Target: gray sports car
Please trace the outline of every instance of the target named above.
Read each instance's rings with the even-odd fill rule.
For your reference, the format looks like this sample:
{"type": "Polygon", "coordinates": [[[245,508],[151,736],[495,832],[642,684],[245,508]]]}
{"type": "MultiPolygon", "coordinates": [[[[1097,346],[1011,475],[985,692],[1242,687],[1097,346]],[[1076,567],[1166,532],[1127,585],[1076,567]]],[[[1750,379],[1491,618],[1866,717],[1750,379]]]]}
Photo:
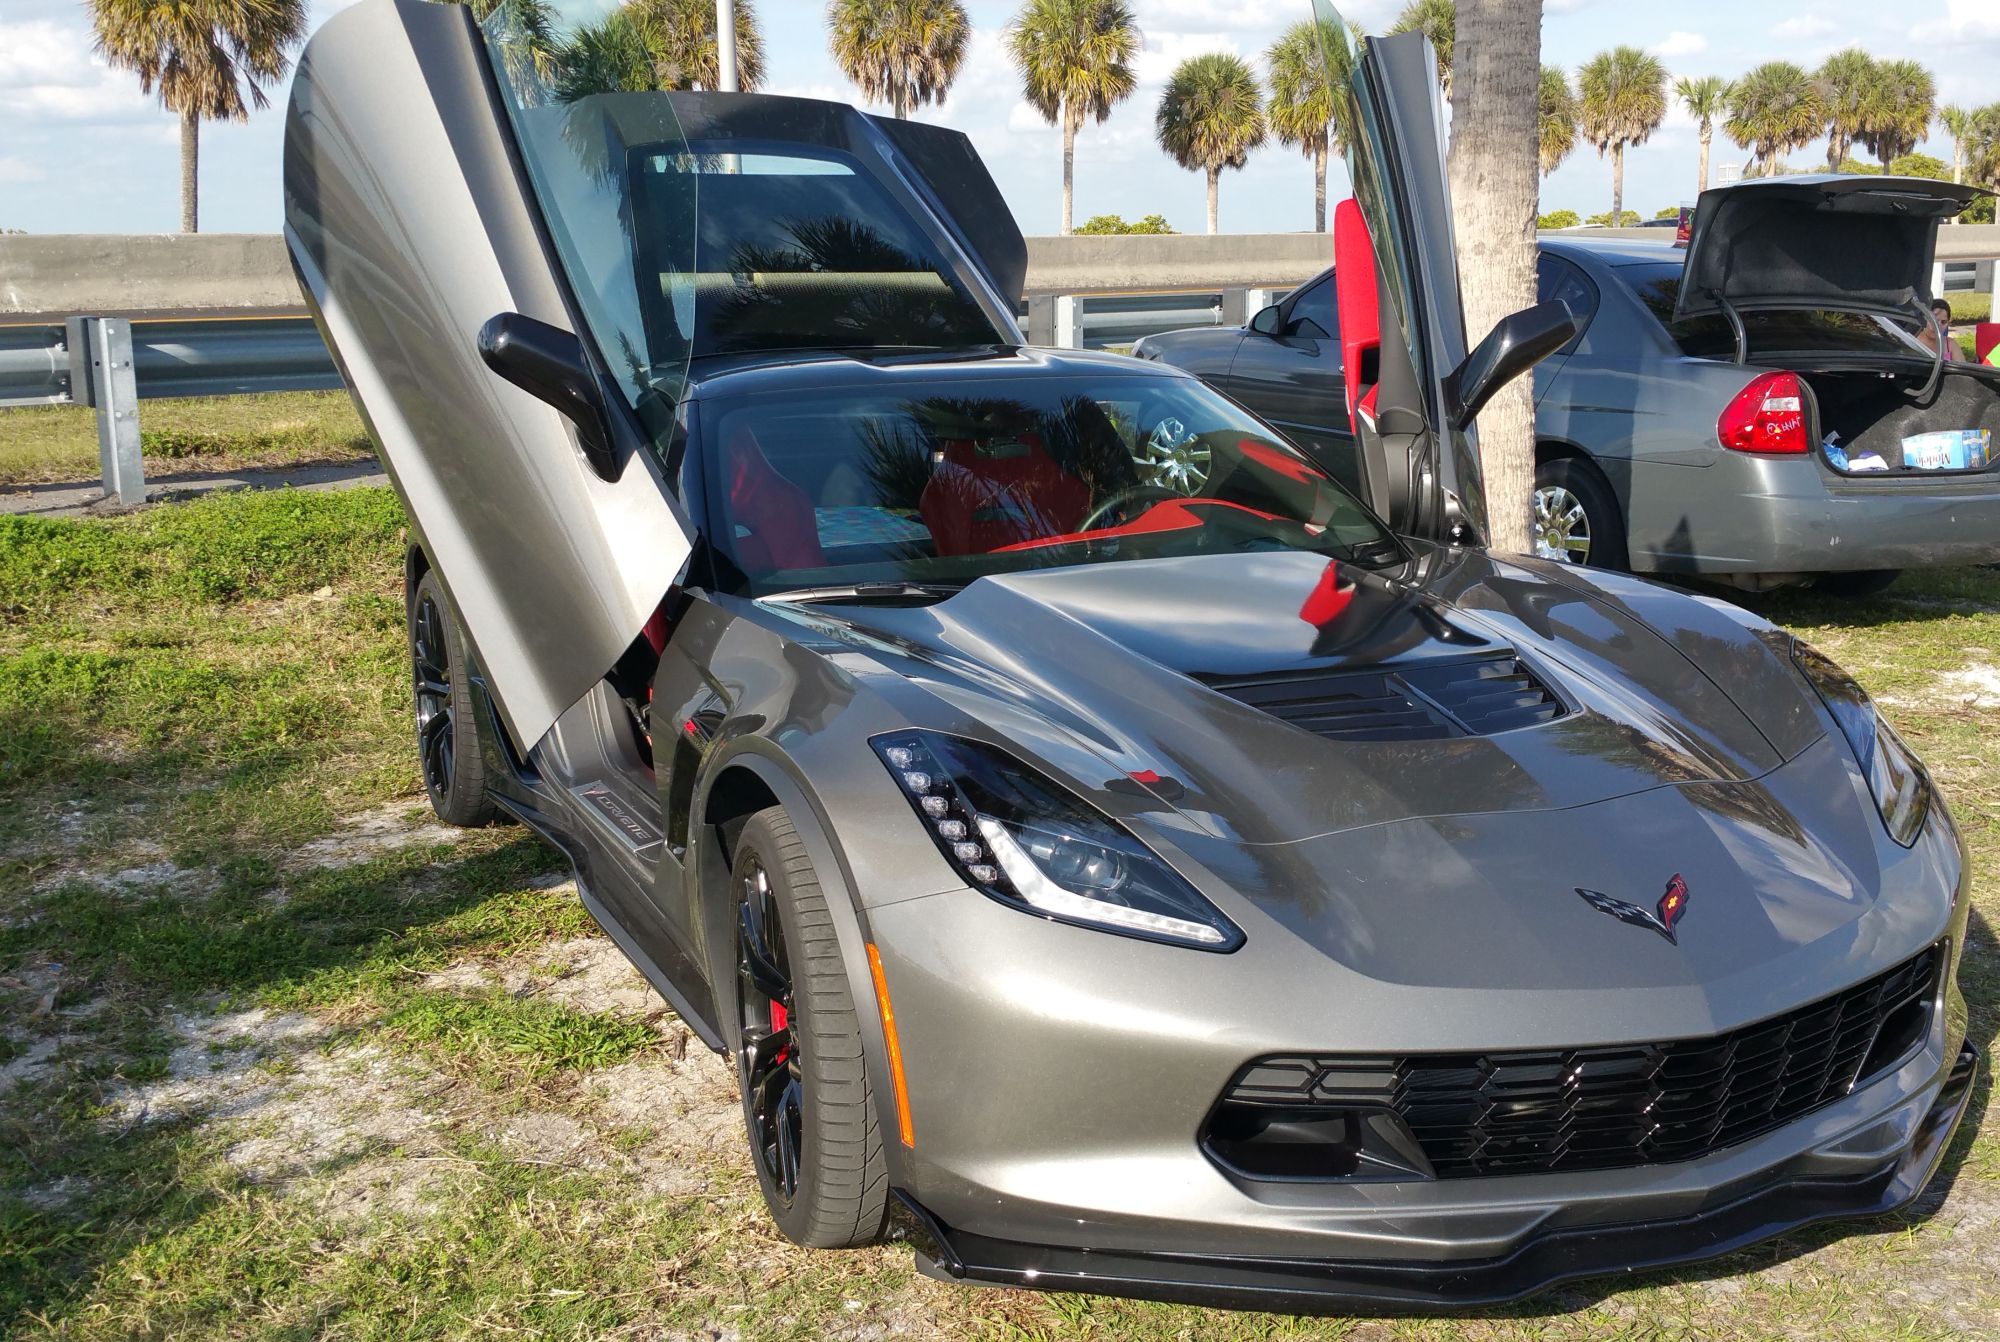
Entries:
{"type": "Polygon", "coordinates": [[[1929,1180],[1965,1107],[1975,1064],[1955,975],[1968,915],[1964,849],[1920,763],[1837,667],[1745,613],[1616,575],[1487,555],[1472,417],[1486,396],[1574,332],[1560,307],[1520,313],[1467,354],[1440,162],[1432,58],[1421,36],[1370,41],[1354,81],[1354,171],[1379,249],[1380,340],[1367,450],[1404,459],[1408,484],[1379,515],[1195,377],[1129,360],[1026,350],[1014,322],[1026,250],[989,176],[960,134],[804,99],[548,87],[507,19],[417,0],[364,0],[330,19],[301,56],[285,136],[285,234],[304,290],[409,512],[408,620],[422,773],[440,817],[464,825],[512,815],[567,854],[587,908],[694,1031],[738,1068],[751,1153],[772,1217],[791,1239],[830,1248],[904,1234],[926,1270],[960,1280],[1296,1309],[1454,1305],[1514,1297],[1569,1277],[1703,1257],[1804,1223],[1902,1206],[1929,1180]]]}

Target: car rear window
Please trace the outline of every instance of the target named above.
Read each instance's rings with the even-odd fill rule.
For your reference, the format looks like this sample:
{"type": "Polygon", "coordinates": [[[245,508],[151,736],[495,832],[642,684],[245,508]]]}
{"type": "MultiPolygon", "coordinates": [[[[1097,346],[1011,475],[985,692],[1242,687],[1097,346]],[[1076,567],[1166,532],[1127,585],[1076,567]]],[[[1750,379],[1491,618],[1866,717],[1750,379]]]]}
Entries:
{"type": "MultiPolygon", "coordinates": [[[[1845,312],[1802,310],[1742,314],[1750,349],[1754,352],[1854,353],[1908,356],[1922,352],[1875,317],[1845,312]]],[[[1613,272],[1643,302],[1687,356],[1706,358],[1734,358],[1735,338],[1727,319],[1717,314],[1676,322],[1673,315],[1684,270],[1680,262],[1645,262],[1615,267],[1613,272]]]]}

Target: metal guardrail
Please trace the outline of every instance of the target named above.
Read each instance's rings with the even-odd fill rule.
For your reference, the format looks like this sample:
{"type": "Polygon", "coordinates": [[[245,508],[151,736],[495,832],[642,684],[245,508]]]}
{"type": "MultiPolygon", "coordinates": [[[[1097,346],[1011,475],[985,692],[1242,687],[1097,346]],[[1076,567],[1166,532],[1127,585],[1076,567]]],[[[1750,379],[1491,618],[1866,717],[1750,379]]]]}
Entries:
{"type": "MultiPolygon", "coordinates": [[[[342,384],[312,321],[304,317],[229,317],[129,321],[139,399],[335,389],[342,384]]],[[[0,407],[85,402],[74,394],[76,352],[63,325],[0,326],[0,407]]]]}
{"type": "MultiPolygon", "coordinates": [[[[310,318],[285,316],[132,319],[130,325],[138,398],[143,399],[339,389],[341,380],[310,318]]],[[[1187,327],[1242,320],[1228,292],[1208,291],[1081,298],[1075,301],[1081,312],[1081,332],[1052,331],[1044,343],[1078,345],[1092,349],[1121,348],[1148,334],[1187,327]]],[[[74,359],[64,325],[0,326],[0,407],[84,403],[72,393],[74,359]]]]}
{"type": "MultiPolygon", "coordinates": [[[[147,399],[338,389],[342,383],[315,325],[303,316],[232,316],[137,319],[78,316],[62,324],[0,325],[0,408],[68,404],[95,407],[106,497],[127,505],[145,501],[137,402],[147,399]]],[[[1145,335],[1185,327],[1243,321],[1268,291],[1228,290],[1035,299],[1022,312],[1030,339],[1043,344],[1096,349],[1123,348],[1145,335]]]]}

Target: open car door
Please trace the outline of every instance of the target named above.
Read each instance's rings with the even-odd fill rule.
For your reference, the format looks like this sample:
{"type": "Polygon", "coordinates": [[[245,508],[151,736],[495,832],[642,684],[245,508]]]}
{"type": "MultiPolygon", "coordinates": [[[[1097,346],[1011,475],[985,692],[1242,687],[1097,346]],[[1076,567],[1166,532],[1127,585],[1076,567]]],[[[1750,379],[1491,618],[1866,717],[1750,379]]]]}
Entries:
{"type": "MultiPolygon", "coordinates": [[[[491,319],[510,312],[579,335],[588,330],[526,182],[485,40],[468,7],[409,0],[365,0],[328,20],[300,56],[286,126],[284,157],[285,237],[301,287],[516,742],[526,749],[621,656],[684,569],[693,545],[687,522],[664,490],[648,433],[613,396],[605,460],[587,460],[577,427],[555,408],[497,375],[480,356],[480,333],[491,319]]],[[[682,344],[611,353],[644,362],[641,374],[671,408],[685,377],[688,349],[682,344]]],[[[692,245],[692,196],[682,218],[665,222],[692,245]]],[[[593,368],[610,375],[593,348],[593,368]]]]}
{"type": "Polygon", "coordinates": [[[697,539],[671,488],[679,413],[692,359],[769,349],[944,348],[1022,343],[1014,315],[1025,277],[1026,245],[968,140],[954,131],[868,116],[842,104],[776,97],[625,90],[615,70],[545,72],[546,44],[519,27],[523,6],[497,4],[482,25],[468,6],[416,0],[362,0],[325,23],[300,56],[285,133],[285,236],[303,290],[517,744],[527,750],[629,650],[685,568],[697,539]]]}
{"type": "Polygon", "coordinates": [[[1476,447],[1470,431],[1450,424],[1448,380],[1466,358],[1466,341],[1444,160],[1445,122],[1433,50],[1420,32],[1381,38],[1360,38],[1330,0],[1313,0],[1316,25],[1358,213],[1336,213],[1336,270],[1342,316],[1373,311],[1373,350],[1349,350],[1350,402],[1368,500],[1399,533],[1475,544],[1485,535],[1486,507],[1476,447]]]}

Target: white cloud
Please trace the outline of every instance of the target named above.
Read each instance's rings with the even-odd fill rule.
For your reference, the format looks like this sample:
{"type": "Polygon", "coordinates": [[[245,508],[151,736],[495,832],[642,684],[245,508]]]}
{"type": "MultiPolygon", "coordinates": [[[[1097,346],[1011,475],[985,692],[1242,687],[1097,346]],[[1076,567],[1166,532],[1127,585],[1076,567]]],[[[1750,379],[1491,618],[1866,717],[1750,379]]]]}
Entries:
{"type": "Polygon", "coordinates": [[[0,22],[0,115],[17,124],[42,120],[74,122],[134,121],[159,116],[157,101],[141,93],[136,76],[114,69],[92,52],[92,36],[85,24],[36,19],[19,22],[0,22]]]}
{"type": "Polygon", "coordinates": [[[1708,40],[1703,34],[1676,29],[1664,39],[1651,47],[1649,51],[1660,57],[1673,58],[1700,54],[1708,49],[1708,40]]]}
{"type": "Polygon", "coordinates": [[[0,156],[0,182],[30,183],[44,180],[46,175],[43,169],[37,165],[19,158],[0,156]]]}
{"type": "Polygon", "coordinates": [[[1830,36],[1840,31],[1840,26],[1833,20],[1822,14],[1807,14],[1782,21],[1772,27],[1771,32],[1772,37],[1784,40],[1806,40],[1830,36]]]}
{"type": "Polygon", "coordinates": [[[1590,0],[1546,0],[1544,7],[1546,13],[1570,13],[1578,11],[1588,4],[1590,0]]]}

